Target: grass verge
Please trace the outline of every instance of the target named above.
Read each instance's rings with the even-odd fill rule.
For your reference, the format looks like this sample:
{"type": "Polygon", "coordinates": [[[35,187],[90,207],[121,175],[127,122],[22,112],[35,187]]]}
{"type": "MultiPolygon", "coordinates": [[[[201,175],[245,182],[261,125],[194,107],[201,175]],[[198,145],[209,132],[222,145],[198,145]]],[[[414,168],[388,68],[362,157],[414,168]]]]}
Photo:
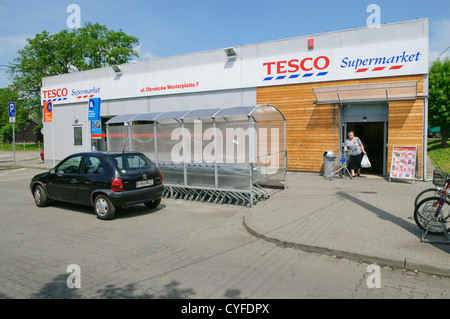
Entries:
{"type": "MultiPolygon", "coordinates": [[[[41,144],[30,144],[24,143],[26,144],[20,143],[16,143],[15,148],[16,151],[38,151],[43,149],[45,145],[41,144]]],[[[11,144],[4,143],[0,145],[0,150],[7,151],[12,151],[13,149],[13,145],[11,144]]]]}
{"type": "Polygon", "coordinates": [[[428,141],[428,155],[432,161],[433,165],[439,165],[445,172],[450,173],[450,147],[445,148],[441,148],[441,139],[435,138],[429,138],[428,141]]]}

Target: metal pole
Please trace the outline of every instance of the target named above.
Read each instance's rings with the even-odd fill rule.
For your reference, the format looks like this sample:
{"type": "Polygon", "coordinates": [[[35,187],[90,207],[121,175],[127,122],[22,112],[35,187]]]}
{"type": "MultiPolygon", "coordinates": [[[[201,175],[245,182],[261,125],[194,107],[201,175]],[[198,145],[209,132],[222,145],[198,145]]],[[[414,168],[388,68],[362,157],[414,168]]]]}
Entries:
{"type": "Polygon", "coordinates": [[[251,118],[250,115],[248,119],[249,123],[249,158],[250,174],[249,179],[250,177],[250,203],[249,207],[252,208],[253,206],[253,164],[253,151],[254,145],[252,145],[253,141],[252,126],[251,118]]]}
{"type": "Polygon", "coordinates": [[[13,123],[13,151],[14,161],[14,165],[16,165],[16,161],[15,146],[15,124],[13,121],[12,125],[13,123]]]}
{"type": "MultiPolygon", "coordinates": [[[[423,105],[423,127],[422,158],[422,181],[428,181],[427,170],[428,170],[427,165],[427,161],[428,155],[427,157],[428,131],[428,113],[429,103],[428,99],[429,91],[429,78],[428,74],[424,74],[423,92],[424,96],[423,105]]],[[[418,162],[418,158],[416,158],[416,162],[418,162]]]]}
{"type": "MultiPolygon", "coordinates": [[[[422,178],[423,182],[428,180],[427,171],[428,170],[427,166],[427,162],[428,154],[427,156],[428,133],[427,135],[428,129],[428,97],[425,97],[423,102],[424,106],[423,117],[424,118],[423,125],[423,133],[422,154],[422,178]]],[[[416,158],[416,163],[418,163],[418,158],[416,158]]]]}
{"type": "MultiPolygon", "coordinates": [[[[87,128],[86,141],[85,150],[88,151],[92,151],[92,148],[90,144],[89,140],[91,137],[91,127],[92,123],[91,120],[88,120],[87,128]]],[[[91,141],[92,143],[92,138],[91,141]]]]}
{"type": "Polygon", "coordinates": [[[187,180],[187,174],[186,155],[186,139],[185,141],[186,136],[184,120],[182,120],[182,130],[183,138],[182,142],[183,148],[183,168],[184,182],[184,186],[186,186],[188,181],[187,180]]]}
{"type": "Polygon", "coordinates": [[[384,122],[384,129],[383,148],[383,176],[387,176],[387,146],[388,148],[387,142],[388,126],[388,122],[384,122]]]}
{"type": "Polygon", "coordinates": [[[288,166],[287,147],[287,138],[286,133],[287,135],[287,129],[286,120],[284,120],[283,128],[284,130],[284,135],[283,139],[284,145],[284,170],[285,168],[284,177],[284,189],[288,188],[287,187],[287,176],[288,166]]]}
{"type": "Polygon", "coordinates": [[[156,121],[153,124],[154,141],[155,155],[155,163],[158,168],[159,168],[158,155],[157,137],[156,121]]]}
{"type": "Polygon", "coordinates": [[[106,132],[107,138],[106,136],[107,142],[107,152],[111,151],[110,150],[110,144],[109,129],[109,125],[106,125],[106,132]]]}
{"type": "Polygon", "coordinates": [[[52,120],[52,145],[53,163],[53,167],[55,167],[55,150],[54,143],[55,145],[54,138],[54,123],[52,120]]]}
{"type": "Polygon", "coordinates": [[[128,145],[129,143],[129,151],[132,151],[132,135],[131,126],[131,122],[128,123],[128,129],[129,141],[128,145]]]}
{"type": "Polygon", "coordinates": [[[216,122],[215,118],[213,118],[213,122],[214,140],[214,148],[215,156],[214,163],[215,169],[214,167],[215,183],[215,187],[217,190],[218,186],[218,161],[217,146],[218,148],[217,141],[217,131],[216,122]]]}

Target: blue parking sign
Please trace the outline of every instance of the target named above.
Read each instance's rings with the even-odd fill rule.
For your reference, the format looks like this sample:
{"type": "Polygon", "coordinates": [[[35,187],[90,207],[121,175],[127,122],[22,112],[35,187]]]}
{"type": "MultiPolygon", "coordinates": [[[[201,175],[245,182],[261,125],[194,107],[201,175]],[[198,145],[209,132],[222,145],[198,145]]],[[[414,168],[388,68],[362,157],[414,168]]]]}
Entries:
{"type": "Polygon", "coordinates": [[[15,117],[16,115],[16,107],[15,102],[10,102],[9,105],[9,117],[15,117]]]}

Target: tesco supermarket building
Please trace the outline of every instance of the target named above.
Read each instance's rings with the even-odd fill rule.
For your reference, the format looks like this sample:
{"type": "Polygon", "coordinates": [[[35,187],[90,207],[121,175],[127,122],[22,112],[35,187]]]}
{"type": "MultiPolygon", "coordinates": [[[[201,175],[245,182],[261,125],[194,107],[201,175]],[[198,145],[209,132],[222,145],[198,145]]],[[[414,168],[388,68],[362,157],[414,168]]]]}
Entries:
{"type": "Polygon", "coordinates": [[[106,122],[116,115],[195,109],[273,104],[286,116],[287,134],[288,171],[323,172],[323,152],[330,150],[337,153],[342,147],[348,131],[352,130],[364,143],[372,164],[371,173],[388,175],[393,146],[415,146],[418,152],[418,176],[425,178],[426,166],[428,70],[428,19],[408,21],[382,25],[378,28],[360,28],[235,47],[230,50],[221,49],[110,67],[44,78],[41,94],[42,106],[50,100],[53,105],[51,122],[43,122],[46,161],[61,160],[71,153],[93,150],[106,150],[106,122]],[[100,113],[103,131],[92,134],[88,114],[88,101],[92,98],[101,98],[100,113]]]}

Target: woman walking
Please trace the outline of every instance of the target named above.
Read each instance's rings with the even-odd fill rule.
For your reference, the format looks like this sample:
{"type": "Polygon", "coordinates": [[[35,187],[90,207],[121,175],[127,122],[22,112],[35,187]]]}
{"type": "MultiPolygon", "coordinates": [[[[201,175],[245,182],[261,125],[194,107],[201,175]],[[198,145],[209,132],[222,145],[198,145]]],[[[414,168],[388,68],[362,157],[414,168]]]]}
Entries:
{"type": "Polygon", "coordinates": [[[353,177],[360,176],[361,166],[361,161],[363,156],[366,152],[362,143],[360,139],[356,137],[353,131],[348,132],[348,138],[345,142],[344,146],[344,150],[350,152],[350,156],[349,160],[348,167],[353,177]],[[355,173],[356,170],[356,175],[355,173]]]}

